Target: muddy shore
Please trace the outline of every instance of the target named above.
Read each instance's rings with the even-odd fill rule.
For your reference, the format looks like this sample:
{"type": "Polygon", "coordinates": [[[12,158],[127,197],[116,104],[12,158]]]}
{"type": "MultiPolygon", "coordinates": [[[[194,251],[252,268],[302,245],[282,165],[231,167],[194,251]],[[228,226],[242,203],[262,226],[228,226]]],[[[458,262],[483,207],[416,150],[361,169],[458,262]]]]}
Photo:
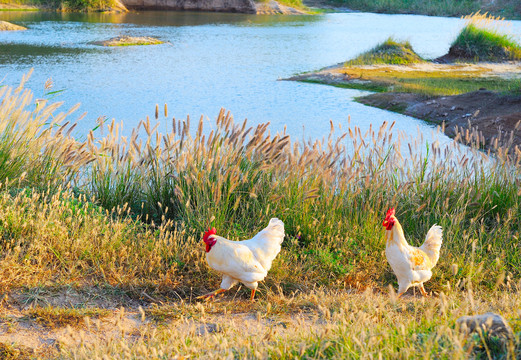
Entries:
{"type": "MultiPolygon", "coordinates": [[[[454,139],[457,134],[464,134],[467,130],[476,132],[480,138],[480,145],[487,149],[499,146],[516,146],[521,147],[521,95],[503,95],[483,89],[482,90],[454,96],[426,97],[418,94],[408,93],[378,93],[358,98],[359,103],[397,112],[445,126],[445,133],[454,139]]],[[[462,137],[461,141],[469,142],[462,137]]]]}

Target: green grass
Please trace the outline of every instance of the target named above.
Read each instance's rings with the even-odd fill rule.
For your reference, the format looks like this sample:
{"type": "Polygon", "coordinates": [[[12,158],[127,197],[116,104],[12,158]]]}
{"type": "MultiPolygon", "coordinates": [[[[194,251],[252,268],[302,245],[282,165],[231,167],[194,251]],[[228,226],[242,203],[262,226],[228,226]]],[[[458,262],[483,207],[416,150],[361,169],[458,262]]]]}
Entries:
{"type": "Polygon", "coordinates": [[[514,41],[510,36],[499,33],[493,30],[480,28],[470,23],[462,30],[454,42],[453,42],[449,51],[449,55],[452,55],[462,60],[479,61],[496,61],[521,60],[521,46],[514,41]]]}
{"type": "Polygon", "coordinates": [[[512,19],[517,19],[521,18],[521,4],[516,0],[498,0],[494,1],[488,0],[460,0],[456,1],[448,0],[432,0],[428,1],[414,0],[331,0],[330,3],[352,9],[371,12],[386,13],[421,14],[436,16],[461,16],[478,11],[487,12],[496,16],[500,16],[512,19]]]}
{"type": "Polygon", "coordinates": [[[390,36],[387,40],[368,51],[347,62],[345,66],[354,65],[391,64],[396,65],[406,65],[424,62],[424,61],[419,55],[414,52],[411,45],[408,41],[404,42],[398,42],[391,37],[390,36]]]}
{"type": "Polygon", "coordinates": [[[371,69],[363,68],[355,66],[350,66],[343,69],[342,72],[355,79],[364,80],[368,82],[346,82],[338,85],[342,87],[360,89],[364,90],[382,92],[392,91],[393,92],[403,92],[418,93],[428,95],[455,95],[478,90],[482,88],[503,93],[519,93],[521,90],[521,79],[508,79],[495,76],[487,76],[485,71],[479,69],[471,71],[455,67],[442,70],[402,70],[394,68],[383,67],[371,69]]]}
{"type": "MultiPolygon", "coordinates": [[[[0,3],[9,5],[10,4],[22,5],[40,7],[48,9],[54,9],[66,11],[102,11],[110,8],[114,6],[114,0],[1,0],[0,3]]],[[[26,9],[19,9],[24,11],[26,9]]]]}
{"type": "Polygon", "coordinates": [[[303,4],[302,0],[282,0],[277,2],[281,3],[280,4],[295,8],[299,9],[303,9],[307,7],[303,4]]]}
{"type": "MultiPolygon", "coordinates": [[[[231,116],[221,112],[209,140],[201,119],[195,131],[190,131],[190,120],[178,121],[169,134],[158,134],[147,121],[140,124],[147,145],[140,148],[137,142],[138,132],[125,143],[115,134],[117,126],[112,124],[105,138],[91,139],[84,145],[69,138],[45,137],[34,143],[31,132],[21,132],[20,146],[11,146],[14,136],[4,136],[5,151],[27,151],[35,159],[8,167],[0,179],[5,183],[0,198],[0,229],[3,234],[5,254],[3,262],[24,275],[10,275],[6,268],[1,283],[4,288],[70,283],[81,277],[88,282],[137,287],[150,286],[160,292],[174,288],[178,294],[201,293],[214,287],[217,279],[208,271],[200,243],[200,234],[211,224],[224,236],[232,239],[247,238],[264,227],[273,215],[282,218],[286,225],[287,240],[267,283],[268,288],[280,286],[285,292],[317,285],[332,287],[356,274],[367,273],[376,286],[383,287],[395,280],[384,265],[381,218],[388,207],[395,206],[407,234],[416,245],[434,221],[443,226],[450,241],[444,246],[445,262],[441,262],[430,287],[439,290],[450,276],[450,266],[457,262],[463,278],[469,277],[479,287],[492,283],[503,271],[519,277],[521,252],[514,239],[520,234],[516,220],[521,207],[517,191],[517,167],[513,169],[499,161],[490,173],[484,164],[477,168],[458,165],[464,158],[455,157],[439,164],[437,150],[413,149],[409,160],[402,159],[397,151],[401,144],[393,142],[385,127],[364,137],[347,133],[348,147],[345,142],[302,144],[286,136],[269,136],[265,124],[252,128],[233,122],[231,116]],[[480,264],[492,264],[476,272],[480,264]],[[471,255],[476,265],[465,261],[471,255]],[[22,262],[26,257],[34,260],[28,263],[22,262]],[[477,243],[476,251],[469,246],[477,243]]],[[[32,123],[32,115],[53,111],[23,112],[30,103],[21,102],[16,112],[32,123]]],[[[29,155],[13,157],[22,160],[29,155]]]]}
{"type": "Polygon", "coordinates": [[[40,11],[40,9],[36,8],[0,8],[0,12],[19,11],[40,11]]]}

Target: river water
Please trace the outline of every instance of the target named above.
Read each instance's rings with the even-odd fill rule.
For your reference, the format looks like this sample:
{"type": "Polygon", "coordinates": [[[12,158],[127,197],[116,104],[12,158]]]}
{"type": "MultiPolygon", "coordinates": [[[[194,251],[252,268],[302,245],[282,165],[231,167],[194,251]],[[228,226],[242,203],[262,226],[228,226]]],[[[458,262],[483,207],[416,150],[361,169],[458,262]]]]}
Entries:
{"type": "MultiPolygon", "coordinates": [[[[28,27],[28,31],[0,32],[0,85],[16,85],[24,74],[33,68],[34,72],[27,85],[40,97],[45,96],[44,82],[52,77],[55,90],[65,90],[54,95],[53,100],[65,102],[65,108],[81,102],[80,112],[87,112],[87,116],[79,122],[77,133],[84,135],[95,126],[98,116],[123,121],[126,133],[148,115],[153,118],[156,104],[168,104],[169,116],[214,119],[222,106],[231,111],[237,121],[248,117],[250,125],[270,121],[272,132],[280,131],[286,126],[289,133],[296,137],[317,138],[329,133],[329,121],[347,126],[348,118],[363,131],[371,125],[378,127],[383,121],[396,121],[396,128],[414,135],[420,132],[429,140],[434,126],[416,119],[358,104],[352,99],[366,92],[319,85],[282,81],[278,79],[342,62],[374,46],[390,36],[409,41],[421,56],[435,58],[446,53],[451,43],[464,24],[462,19],[408,15],[387,15],[364,13],[334,13],[310,16],[261,16],[238,14],[178,12],[145,12],[125,14],[75,14],[40,12],[0,12],[0,19],[28,27]],[[165,44],[152,46],[100,47],[89,42],[105,40],[119,35],[150,36],[160,38],[165,44]]],[[[520,39],[521,21],[515,21],[508,29],[520,39]]],[[[449,141],[442,135],[441,142],[449,141]]]]}

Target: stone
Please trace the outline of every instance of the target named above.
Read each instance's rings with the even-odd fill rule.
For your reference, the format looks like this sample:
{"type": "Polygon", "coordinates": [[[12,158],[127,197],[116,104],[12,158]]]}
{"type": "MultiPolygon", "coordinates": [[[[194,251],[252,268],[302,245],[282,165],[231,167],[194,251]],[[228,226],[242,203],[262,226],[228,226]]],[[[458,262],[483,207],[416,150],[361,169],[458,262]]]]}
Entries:
{"type": "Polygon", "coordinates": [[[91,43],[95,45],[108,46],[124,46],[145,45],[153,45],[162,44],[163,42],[157,39],[149,37],[137,37],[124,36],[120,36],[104,41],[96,41],[91,43]]]}
{"type": "Polygon", "coordinates": [[[12,31],[27,30],[27,28],[4,21],[0,21],[0,31],[12,31]]]}
{"type": "Polygon", "coordinates": [[[481,329],[486,332],[490,336],[494,336],[503,337],[509,339],[513,339],[514,337],[513,330],[505,319],[501,315],[490,312],[487,313],[473,316],[464,316],[459,318],[456,322],[462,331],[469,333],[475,332],[481,329]]]}
{"type": "Polygon", "coordinates": [[[221,326],[217,324],[213,323],[207,323],[209,324],[204,324],[198,327],[197,332],[196,330],[196,335],[201,336],[213,333],[222,332],[223,330],[221,326]]]}

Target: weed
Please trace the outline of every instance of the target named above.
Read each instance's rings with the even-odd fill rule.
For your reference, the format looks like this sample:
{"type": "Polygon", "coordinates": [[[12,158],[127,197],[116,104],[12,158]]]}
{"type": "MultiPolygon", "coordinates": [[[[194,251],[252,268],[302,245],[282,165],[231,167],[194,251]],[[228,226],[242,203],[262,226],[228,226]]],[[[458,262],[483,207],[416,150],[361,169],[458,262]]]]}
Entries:
{"type": "Polygon", "coordinates": [[[383,64],[406,65],[424,62],[424,61],[419,55],[414,52],[410,43],[408,42],[398,42],[391,37],[370,50],[358,56],[354,59],[347,62],[346,65],[360,65],[383,64]]]}
{"type": "Polygon", "coordinates": [[[67,325],[76,326],[83,322],[85,317],[94,318],[98,318],[108,316],[109,311],[105,309],[93,308],[68,308],[52,307],[38,307],[32,308],[26,311],[27,315],[43,325],[51,328],[58,327],[62,327],[67,325]]]}
{"type": "Polygon", "coordinates": [[[502,16],[513,19],[517,19],[521,18],[521,8],[517,0],[460,0],[456,1],[446,0],[433,0],[429,1],[411,0],[331,0],[331,3],[347,7],[351,9],[372,12],[397,14],[395,13],[410,14],[422,14],[436,16],[462,16],[472,12],[485,11],[498,16],[502,16]]]}
{"type": "Polygon", "coordinates": [[[521,60],[521,45],[517,44],[511,36],[500,33],[499,27],[503,24],[502,19],[481,14],[479,13],[467,17],[467,24],[462,30],[452,44],[449,50],[449,55],[462,60],[469,61],[496,61],[521,60]]]}
{"type": "Polygon", "coordinates": [[[19,347],[19,346],[2,343],[0,343],[0,358],[7,360],[27,360],[31,359],[31,351],[23,347],[19,347]]]}

